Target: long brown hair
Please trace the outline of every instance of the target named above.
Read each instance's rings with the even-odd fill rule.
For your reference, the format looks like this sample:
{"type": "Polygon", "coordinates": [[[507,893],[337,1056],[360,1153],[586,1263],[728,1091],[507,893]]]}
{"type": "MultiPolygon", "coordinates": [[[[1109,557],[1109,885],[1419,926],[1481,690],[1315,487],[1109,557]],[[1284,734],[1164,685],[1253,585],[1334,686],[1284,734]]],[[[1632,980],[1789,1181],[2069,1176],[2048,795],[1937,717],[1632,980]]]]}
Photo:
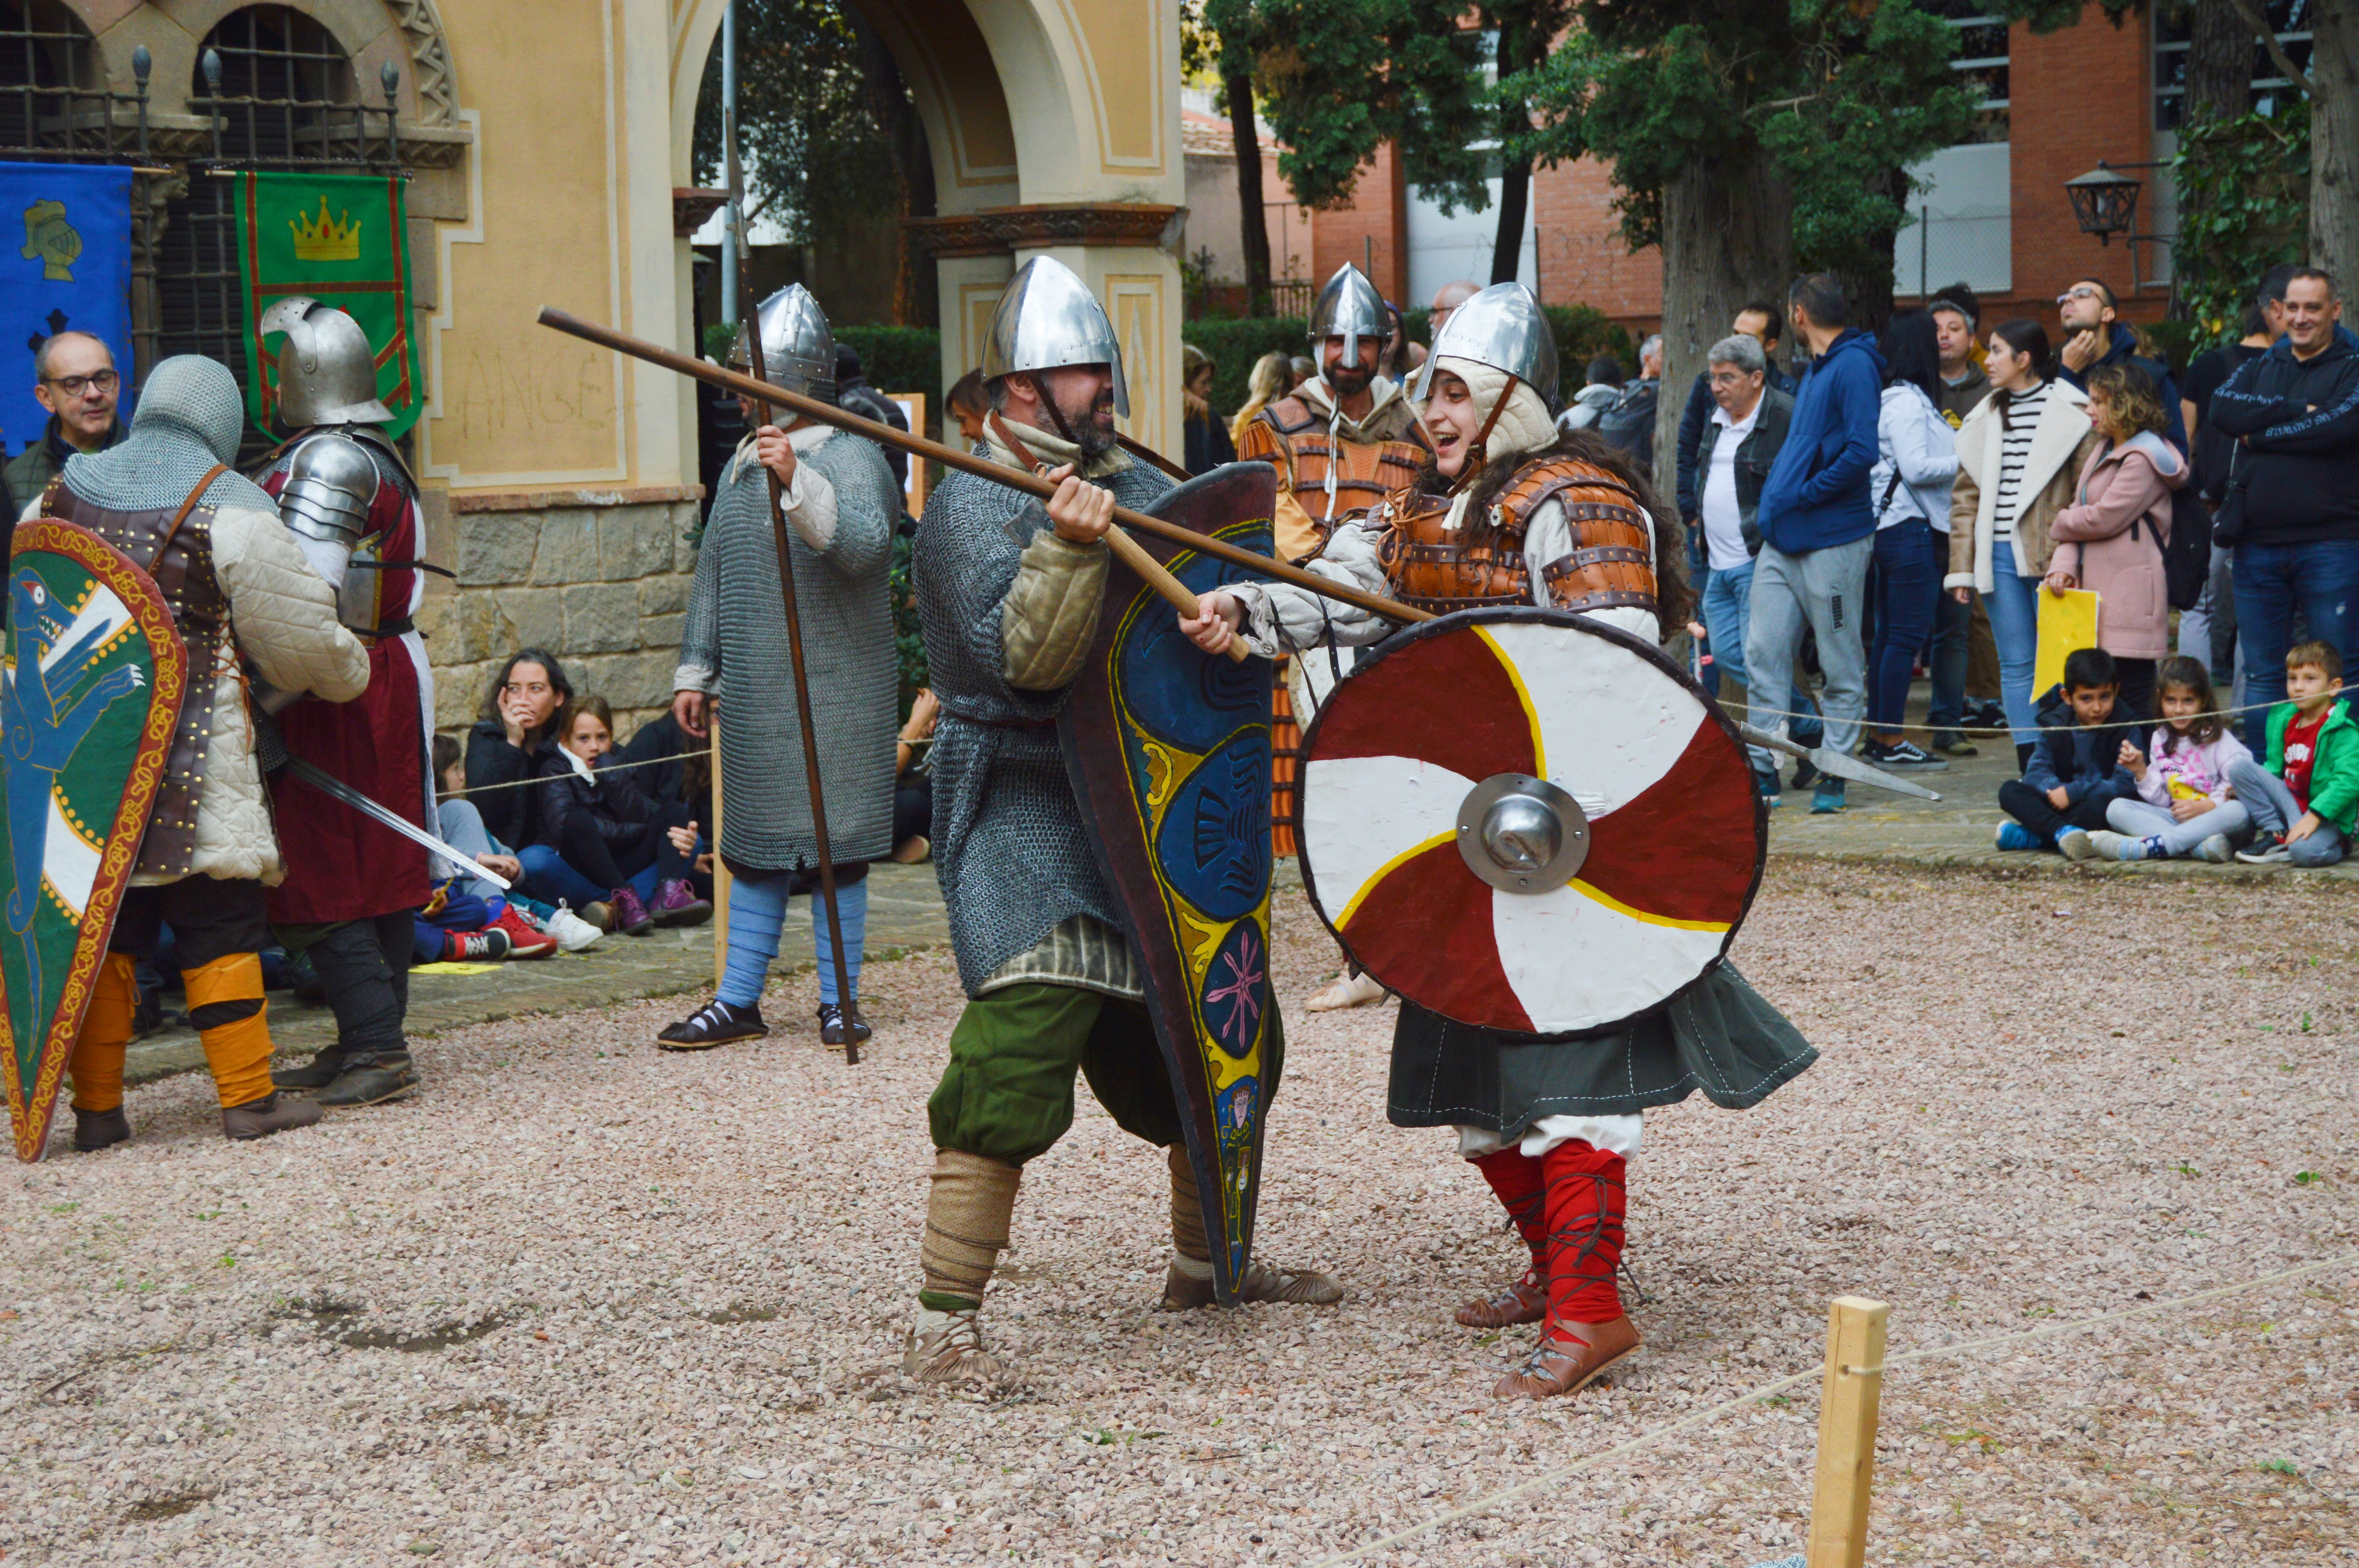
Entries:
{"type": "Polygon", "coordinates": [[[2169,719],[2159,716],[2159,699],[2174,687],[2184,687],[2200,700],[2201,706],[2183,733],[2185,741],[2197,747],[2208,745],[2221,738],[2226,723],[2217,705],[2216,695],[2208,668],[2198,659],[2185,655],[2173,655],[2164,659],[2158,669],[2156,685],[2158,726],[2164,734],[2165,755],[2178,752],[2182,733],[2172,728],[2169,719]]]}
{"type": "MultiPolygon", "coordinates": [[[[1625,453],[1589,429],[1561,430],[1549,446],[1485,464],[1468,487],[1464,543],[1472,549],[1495,544],[1498,527],[1492,507],[1523,468],[1538,461],[1567,458],[1603,470],[1632,492],[1648,516],[1651,527],[1660,637],[1667,642],[1675,632],[1684,630],[1693,612],[1694,596],[1686,576],[1686,546],[1677,521],[1658,497],[1648,479],[1625,453]]],[[[1448,495],[1454,481],[1441,474],[1430,457],[1413,484],[1419,494],[1448,495]]]]}

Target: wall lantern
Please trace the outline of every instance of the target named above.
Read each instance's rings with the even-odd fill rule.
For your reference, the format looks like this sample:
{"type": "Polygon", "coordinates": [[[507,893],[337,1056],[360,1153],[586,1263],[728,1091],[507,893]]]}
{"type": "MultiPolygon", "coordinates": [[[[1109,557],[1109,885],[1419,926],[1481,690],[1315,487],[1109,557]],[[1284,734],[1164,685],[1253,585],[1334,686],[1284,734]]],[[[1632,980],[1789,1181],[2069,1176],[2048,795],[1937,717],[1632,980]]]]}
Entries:
{"type": "Polygon", "coordinates": [[[2081,232],[2093,235],[2108,246],[2112,235],[2130,233],[2142,181],[2116,171],[2102,159],[2095,169],[2064,183],[2081,232]]]}

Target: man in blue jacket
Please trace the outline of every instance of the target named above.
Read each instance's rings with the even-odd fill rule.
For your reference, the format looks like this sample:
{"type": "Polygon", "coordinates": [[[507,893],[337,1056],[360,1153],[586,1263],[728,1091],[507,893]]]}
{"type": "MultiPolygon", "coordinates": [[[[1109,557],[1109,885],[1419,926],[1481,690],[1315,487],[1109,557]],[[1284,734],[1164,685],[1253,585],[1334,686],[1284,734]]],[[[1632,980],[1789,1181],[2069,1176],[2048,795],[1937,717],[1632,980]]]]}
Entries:
{"type": "MultiPolygon", "coordinates": [[[[1864,645],[1862,635],[1862,604],[1875,528],[1869,477],[1878,452],[1878,416],[1885,362],[1871,334],[1848,325],[1850,308],[1838,278],[1825,272],[1802,277],[1788,291],[1792,327],[1812,357],[1799,384],[1788,433],[1762,489],[1756,519],[1764,542],[1756,559],[1745,653],[1746,667],[1777,690],[1776,675],[1794,667],[1805,627],[1815,634],[1824,689],[1825,745],[1844,753],[1855,747],[1864,712],[1864,645]]],[[[1813,796],[1812,812],[1823,814],[1843,809],[1844,781],[1821,775],[1813,796]]],[[[1779,719],[1774,730],[1783,735],[1791,720],[1779,719]]]]}

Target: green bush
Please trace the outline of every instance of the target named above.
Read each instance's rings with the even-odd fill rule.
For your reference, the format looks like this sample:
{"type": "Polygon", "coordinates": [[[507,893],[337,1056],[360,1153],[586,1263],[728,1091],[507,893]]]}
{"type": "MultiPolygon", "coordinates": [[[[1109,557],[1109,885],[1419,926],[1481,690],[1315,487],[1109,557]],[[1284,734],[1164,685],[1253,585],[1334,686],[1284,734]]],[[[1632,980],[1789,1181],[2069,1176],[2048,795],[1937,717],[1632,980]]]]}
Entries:
{"type": "Polygon", "coordinates": [[[1262,355],[1274,351],[1291,354],[1307,353],[1307,324],[1302,318],[1210,319],[1188,321],[1182,325],[1183,341],[1199,348],[1215,362],[1215,377],[1211,406],[1223,417],[1231,416],[1246,400],[1252,366],[1262,355]]]}
{"type": "Polygon", "coordinates": [[[2280,113],[2208,122],[2182,132],[2173,172],[2178,187],[2178,234],[2171,252],[2178,311],[2196,327],[2185,347],[2192,352],[2240,337],[2242,313],[2262,275],[2276,264],[2303,259],[2307,239],[2311,153],[2309,100],[2298,97],[2280,113]]]}
{"type": "Polygon", "coordinates": [[[864,375],[872,386],[886,394],[921,394],[927,398],[929,423],[940,421],[943,391],[940,335],[935,329],[886,325],[848,325],[834,329],[837,341],[853,347],[860,356],[864,375]]]}

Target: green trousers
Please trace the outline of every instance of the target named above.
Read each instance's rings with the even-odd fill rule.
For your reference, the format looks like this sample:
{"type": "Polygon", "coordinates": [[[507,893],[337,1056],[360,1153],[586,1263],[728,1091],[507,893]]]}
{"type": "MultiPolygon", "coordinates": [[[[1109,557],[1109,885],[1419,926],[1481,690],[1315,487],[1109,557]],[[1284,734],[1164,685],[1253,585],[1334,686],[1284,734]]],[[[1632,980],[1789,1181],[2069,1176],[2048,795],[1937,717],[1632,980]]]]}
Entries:
{"type": "MultiPolygon", "coordinates": [[[[1184,1141],[1181,1116],[1149,1013],[1145,1005],[1069,986],[1029,982],[1003,988],[968,1003],[952,1033],[950,1065],[927,1106],[934,1145],[1019,1166],[1046,1152],[1068,1130],[1073,1119],[1075,1073],[1086,1074],[1092,1092],[1120,1127],[1151,1143],[1165,1147],[1184,1141]]],[[[1284,1050],[1276,1008],[1271,1009],[1262,1105],[1274,1097],[1284,1050]]]]}

